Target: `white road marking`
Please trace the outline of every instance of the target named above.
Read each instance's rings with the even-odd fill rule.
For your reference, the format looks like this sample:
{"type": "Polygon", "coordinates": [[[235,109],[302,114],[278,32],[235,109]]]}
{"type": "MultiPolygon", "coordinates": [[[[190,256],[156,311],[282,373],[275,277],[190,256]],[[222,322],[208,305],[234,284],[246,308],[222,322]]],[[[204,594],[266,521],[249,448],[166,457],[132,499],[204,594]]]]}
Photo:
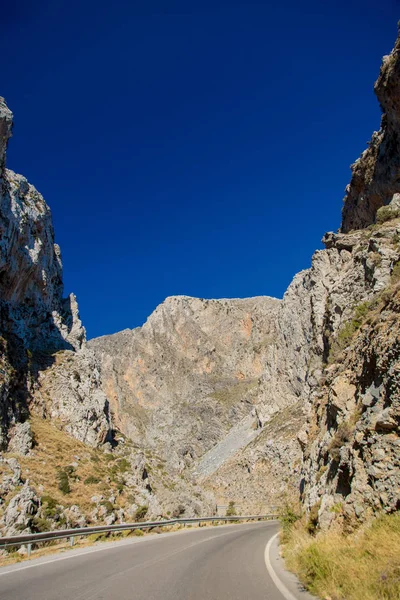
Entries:
{"type": "Polygon", "coordinates": [[[264,554],[264,558],[267,570],[271,578],[278,589],[286,600],[298,600],[288,589],[278,576],[272,565],[270,558],[270,551],[272,544],[275,539],[279,534],[279,532],[271,537],[266,546],[264,554]]]}

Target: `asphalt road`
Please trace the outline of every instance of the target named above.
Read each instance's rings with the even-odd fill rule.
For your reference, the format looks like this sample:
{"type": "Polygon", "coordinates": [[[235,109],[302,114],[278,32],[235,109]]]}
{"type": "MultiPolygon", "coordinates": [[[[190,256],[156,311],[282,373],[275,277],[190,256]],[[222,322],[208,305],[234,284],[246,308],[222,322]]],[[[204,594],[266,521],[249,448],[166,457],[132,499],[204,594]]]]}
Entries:
{"type": "MultiPolygon", "coordinates": [[[[187,531],[139,538],[84,550],[73,550],[65,554],[23,563],[0,569],[0,600],[192,600],[281,600],[285,599],[270,576],[266,566],[264,555],[266,544],[279,528],[276,522],[262,523],[191,529],[187,531]]],[[[295,590],[293,582],[285,582],[292,587],[293,598],[305,599],[309,596],[295,590]]],[[[272,560],[276,562],[280,559],[272,554],[272,560]]],[[[274,567],[280,570],[281,566],[276,563],[274,567]]]]}

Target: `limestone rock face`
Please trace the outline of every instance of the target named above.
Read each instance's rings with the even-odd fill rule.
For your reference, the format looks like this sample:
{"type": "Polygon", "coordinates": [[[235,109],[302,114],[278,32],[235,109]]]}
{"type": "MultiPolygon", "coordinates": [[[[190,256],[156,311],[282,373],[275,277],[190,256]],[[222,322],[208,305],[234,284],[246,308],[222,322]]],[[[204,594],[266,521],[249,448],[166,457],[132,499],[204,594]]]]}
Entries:
{"type": "Polygon", "coordinates": [[[32,390],[32,397],[31,410],[44,418],[52,420],[56,419],[60,428],[87,445],[95,447],[111,440],[111,427],[107,397],[101,389],[99,366],[92,352],[85,348],[75,352],[68,350],[58,352],[47,368],[38,369],[37,378],[32,390]]]}
{"type": "Polygon", "coordinates": [[[190,472],[224,504],[234,497],[248,510],[279,503],[286,490],[300,486],[301,448],[297,439],[299,431],[303,447],[307,446],[307,434],[303,429],[332,347],[341,330],[353,317],[354,307],[369,301],[387,287],[398,252],[393,242],[397,227],[388,223],[375,231],[360,231],[349,234],[328,233],[324,238],[326,249],[315,253],[311,268],[296,275],[281,301],[265,297],[242,300],[203,300],[185,297],[169,297],[149,318],[144,327],[89,341],[89,345],[100,362],[103,390],[109,399],[116,427],[141,448],[145,448],[165,458],[170,473],[190,472]]]}
{"type": "MultiPolygon", "coordinates": [[[[205,300],[180,296],[168,298],[154,312],[143,327],[92,340],[88,344],[101,362],[102,383],[104,391],[109,399],[117,427],[137,444],[158,450],[176,468],[181,469],[189,465],[222,439],[233,426],[253,413],[252,421],[256,427],[257,417],[253,410],[260,402],[260,391],[264,386],[266,357],[272,354],[273,342],[277,334],[276,317],[280,301],[268,297],[239,300],[205,300]]],[[[280,400],[274,400],[276,406],[280,400]]]]}
{"type": "MultiPolygon", "coordinates": [[[[352,261],[362,260],[369,287],[366,291],[367,300],[355,306],[350,304],[349,308],[352,312],[336,331],[332,326],[331,314],[335,314],[337,305],[332,303],[332,293],[326,323],[329,328],[325,334],[326,362],[320,378],[311,389],[310,398],[311,411],[307,427],[302,431],[305,436],[302,479],[303,497],[308,508],[318,504],[320,525],[324,528],[337,521],[349,527],[380,510],[389,512],[398,509],[400,504],[399,434],[400,412],[400,337],[399,324],[400,300],[399,281],[400,247],[399,243],[400,219],[396,218],[370,231],[357,232],[358,242],[353,248],[352,261]]],[[[354,277],[357,271],[352,267],[348,276],[348,284],[355,290],[354,277]]]]}
{"type": "Polygon", "coordinates": [[[400,506],[399,433],[399,349],[400,211],[399,193],[400,171],[399,133],[400,121],[400,64],[399,59],[400,41],[399,37],[392,53],[385,57],[375,89],[384,113],[380,131],[373,135],[370,146],[353,166],[353,176],[347,191],[343,213],[342,233],[325,235],[326,250],[314,257],[313,268],[318,262],[321,268],[311,295],[311,302],[315,308],[315,290],[320,288],[318,306],[311,320],[316,328],[315,342],[317,351],[322,352],[322,367],[316,377],[311,377],[308,393],[309,415],[307,424],[300,432],[299,441],[304,452],[301,487],[303,499],[308,509],[318,509],[319,526],[324,529],[335,523],[350,529],[376,512],[397,510],[400,506]]]}
{"type": "MultiPolygon", "coordinates": [[[[60,250],[55,244],[50,212],[42,197],[23,177],[5,169],[5,153],[13,116],[0,100],[0,445],[21,456],[6,456],[0,463],[3,478],[0,487],[3,526],[7,532],[24,527],[39,526],[48,512],[39,505],[35,490],[26,483],[22,490],[21,465],[35,454],[28,418],[32,413],[57,424],[57,433],[68,434],[94,449],[103,444],[103,457],[90,450],[105,473],[102,493],[93,494],[90,516],[75,504],[61,511],[68,523],[103,522],[131,519],[144,510],[148,516],[214,513],[216,505],[235,501],[241,512],[266,511],[288,492],[300,489],[306,508],[317,508],[320,528],[339,523],[348,528],[380,510],[393,511],[400,507],[399,423],[400,419],[399,313],[400,309],[400,44],[399,40],[390,56],[385,58],[375,89],[384,112],[380,129],[355,165],[345,200],[341,232],[324,235],[325,249],[315,252],[310,269],[297,273],[282,300],[267,297],[209,300],[180,296],[166,298],[142,327],[89,341],[87,346],[74,295],[63,298],[60,250]],[[121,503],[116,502],[118,494],[125,494],[121,503]]],[[[88,485],[99,483],[96,470],[90,475],[88,485]]]]}
{"type": "Polygon", "coordinates": [[[379,77],[375,85],[375,91],[383,112],[380,131],[374,132],[368,147],[361,156],[352,166],[352,179],[346,191],[342,216],[342,223],[341,230],[346,233],[353,229],[362,229],[375,222],[376,210],[383,206],[389,204],[394,194],[400,192],[400,68],[400,39],[398,38],[394,48],[390,55],[384,57],[379,77]]]}
{"type": "Polygon", "coordinates": [[[30,487],[28,482],[26,482],[21,489],[10,501],[4,512],[1,523],[0,523],[6,530],[8,536],[27,534],[31,533],[31,525],[34,517],[37,512],[39,504],[39,499],[34,489],[30,487]]]}
{"type": "MultiPolygon", "coordinates": [[[[33,392],[37,387],[38,373],[47,369],[54,360],[55,353],[61,350],[81,351],[80,357],[84,354],[85,332],[79,317],[78,306],[74,295],[63,298],[62,266],[60,249],[55,242],[50,209],[39,192],[23,177],[6,168],[6,150],[12,127],[12,114],[6,105],[4,99],[0,97],[0,448],[5,449],[11,438],[23,454],[28,447],[28,441],[22,437],[20,425],[27,420],[33,392]]],[[[103,438],[107,420],[104,410],[107,406],[104,396],[99,389],[95,403],[88,412],[88,430],[94,434],[87,434],[90,443],[103,438]],[[99,428],[95,432],[95,422],[99,428]]],[[[72,401],[67,409],[61,410],[63,421],[70,410],[71,423],[82,417],[84,410],[76,411],[72,401]]],[[[62,404],[62,394],[58,394],[52,412],[62,404]]],[[[93,393],[81,403],[87,407],[93,399],[93,393]]],[[[87,368],[86,362],[94,360],[89,357],[82,362],[83,373],[87,368]]],[[[78,431],[78,426],[71,425],[71,431],[78,431]]],[[[86,436],[81,431],[78,435],[79,439],[86,436]]]]}

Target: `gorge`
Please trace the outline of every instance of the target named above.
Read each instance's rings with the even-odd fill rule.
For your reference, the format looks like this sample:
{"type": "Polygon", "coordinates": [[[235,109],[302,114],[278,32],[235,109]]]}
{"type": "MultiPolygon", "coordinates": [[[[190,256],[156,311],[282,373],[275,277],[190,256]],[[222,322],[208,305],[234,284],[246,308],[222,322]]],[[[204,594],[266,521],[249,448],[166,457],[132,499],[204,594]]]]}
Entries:
{"type": "Polygon", "coordinates": [[[346,191],[341,230],[324,236],[325,249],[314,253],[311,267],[295,275],[282,300],[268,297],[210,300],[180,296],[167,297],[142,327],[87,341],[74,294],[63,299],[61,251],[55,242],[50,210],[41,195],[24,177],[6,169],[6,153],[13,117],[3,98],[0,102],[0,175],[1,197],[0,224],[0,448],[0,525],[3,535],[102,522],[110,523],[143,517],[215,514],[216,507],[234,501],[241,512],[258,511],[280,504],[288,497],[300,496],[308,512],[313,510],[321,530],[336,524],[353,529],[381,511],[389,513],[399,509],[400,405],[399,319],[400,299],[400,42],[399,38],[391,55],[384,58],[375,90],[383,111],[381,127],[352,168],[352,179],[346,191]]]}

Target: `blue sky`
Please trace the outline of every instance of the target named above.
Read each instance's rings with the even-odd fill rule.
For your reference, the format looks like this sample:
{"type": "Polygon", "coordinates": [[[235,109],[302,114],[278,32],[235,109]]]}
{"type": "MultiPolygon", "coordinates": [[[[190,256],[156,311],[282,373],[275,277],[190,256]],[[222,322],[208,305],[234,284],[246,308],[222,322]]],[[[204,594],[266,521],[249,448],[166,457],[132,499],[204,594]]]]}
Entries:
{"type": "Polygon", "coordinates": [[[307,266],[325,231],[339,228],[343,191],[350,178],[349,166],[365,147],[373,130],[379,127],[380,111],[372,89],[384,54],[389,53],[396,38],[400,4],[398,0],[368,0],[240,2],[234,1],[105,2],[88,0],[63,2],[29,2],[5,0],[2,4],[2,85],[0,91],[15,114],[14,138],[9,146],[8,166],[24,175],[39,189],[52,209],[57,242],[61,245],[64,267],[65,292],[75,291],[89,338],[140,325],[167,295],[183,294],[209,298],[266,295],[281,297],[294,274],[307,266]]]}

